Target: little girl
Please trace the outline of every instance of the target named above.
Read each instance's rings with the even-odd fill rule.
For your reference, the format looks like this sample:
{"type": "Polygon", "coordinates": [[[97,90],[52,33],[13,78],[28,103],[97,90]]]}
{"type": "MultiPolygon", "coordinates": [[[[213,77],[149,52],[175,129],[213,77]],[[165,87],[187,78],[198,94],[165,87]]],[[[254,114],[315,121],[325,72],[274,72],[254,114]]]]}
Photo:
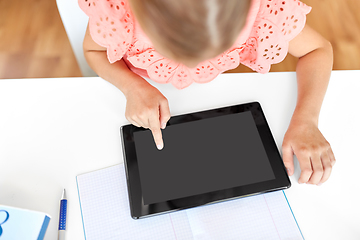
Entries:
{"type": "Polygon", "coordinates": [[[170,117],[168,100],[142,77],[147,77],[159,83],[170,83],[179,89],[189,87],[193,82],[204,83],[211,81],[222,72],[236,67],[241,63],[260,73],[268,73],[271,64],[282,62],[288,52],[299,59],[297,66],[298,96],[296,108],[283,141],[282,150],[284,163],[290,176],[294,173],[293,154],[297,156],[302,171],[298,182],[321,185],[328,179],[335,161],[335,157],[329,144],[318,129],[318,119],[321,106],[328,84],[332,67],[332,48],[329,42],[305,24],[307,15],[311,8],[297,0],[79,0],[80,7],[90,18],[84,41],[84,53],[89,64],[99,76],[113,84],[123,92],[127,100],[126,117],[133,125],[151,129],[158,150],[164,147],[161,133],[170,117]]]}

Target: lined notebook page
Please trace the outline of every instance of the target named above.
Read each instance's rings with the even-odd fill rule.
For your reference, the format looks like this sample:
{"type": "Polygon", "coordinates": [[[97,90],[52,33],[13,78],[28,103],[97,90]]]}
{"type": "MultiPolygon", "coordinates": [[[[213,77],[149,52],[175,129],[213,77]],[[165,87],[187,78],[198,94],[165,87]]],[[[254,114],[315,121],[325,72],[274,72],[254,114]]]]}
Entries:
{"type": "MultiPolygon", "coordinates": [[[[85,235],[85,240],[93,240],[104,239],[108,240],[112,239],[116,240],[121,239],[162,239],[177,240],[172,221],[180,223],[187,220],[186,216],[176,215],[171,219],[169,214],[160,215],[156,217],[135,220],[131,218],[128,198],[124,165],[120,164],[115,166],[77,176],[77,180],[81,210],[85,235]]],[[[180,231],[186,231],[191,233],[190,227],[186,223],[182,226],[178,227],[180,231]]]]}
{"type": "Polygon", "coordinates": [[[187,210],[187,213],[194,239],[214,240],[221,239],[249,239],[253,240],[258,239],[276,240],[280,239],[303,240],[302,235],[294,218],[283,191],[278,191],[250,197],[195,208],[187,210]]]}
{"type": "Polygon", "coordinates": [[[283,191],[274,192],[221,203],[214,204],[138,220],[134,220],[130,217],[130,213],[124,165],[120,164],[115,166],[84,174],[77,176],[78,189],[85,236],[86,240],[104,239],[109,240],[114,239],[156,239],[161,240],[224,239],[303,239],[300,231],[290,209],[283,191]]]}

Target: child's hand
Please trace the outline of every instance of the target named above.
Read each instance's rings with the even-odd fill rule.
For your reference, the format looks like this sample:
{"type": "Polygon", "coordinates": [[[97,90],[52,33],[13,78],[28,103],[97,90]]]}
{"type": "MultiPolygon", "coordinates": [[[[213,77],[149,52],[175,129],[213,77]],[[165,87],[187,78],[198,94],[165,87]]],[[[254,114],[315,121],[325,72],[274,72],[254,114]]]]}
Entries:
{"type": "Polygon", "coordinates": [[[132,86],[131,90],[126,94],[127,102],[125,115],[128,121],[129,121],[134,125],[138,127],[142,127],[147,128],[151,130],[154,138],[155,143],[158,149],[160,150],[164,147],[161,130],[160,128],[164,129],[168,120],[170,119],[170,112],[169,108],[168,101],[157,89],[147,83],[139,85],[132,86]]]}
{"type": "Polygon", "coordinates": [[[316,125],[313,123],[291,123],[285,135],[282,147],[284,165],[288,169],[288,173],[291,177],[294,171],[293,154],[297,156],[301,170],[301,174],[298,183],[305,183],[321,185],[328,179],[331,173],[332,168],[335,163],[335,158],[330,145],[323,136],[316,125]]]}

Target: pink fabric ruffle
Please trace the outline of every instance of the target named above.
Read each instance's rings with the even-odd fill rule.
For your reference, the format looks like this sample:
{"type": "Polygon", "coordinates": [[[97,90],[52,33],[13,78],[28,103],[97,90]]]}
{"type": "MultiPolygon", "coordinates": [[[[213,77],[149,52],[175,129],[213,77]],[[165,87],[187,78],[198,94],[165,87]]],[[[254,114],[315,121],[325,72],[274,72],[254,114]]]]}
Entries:
{"type": "Polygon", "coordinates": [[[133,17],[127,0],[78,0],[80,8],[89,16],[89,27],[92,38],[99,45],[107,48],[107,54],[109,61],[113,63],[123,58],[131,70],[158,83],[171,83],[178,89],[186,88],[194,82],[199,83],[205,83],[214,79],[222,72],[235,68],[241,63],[260,73],[267,73],[270,69],[271,64],[281,63],[287,54],[289,42],[301,32],[305,25],[307,15],[312,8],[297,0],[253,0],[251,5],[246,24],[235,43],[229,50],[215,58],[201,63],[193,69],[167,59],[156,52],[151,43],[133,17]]]}

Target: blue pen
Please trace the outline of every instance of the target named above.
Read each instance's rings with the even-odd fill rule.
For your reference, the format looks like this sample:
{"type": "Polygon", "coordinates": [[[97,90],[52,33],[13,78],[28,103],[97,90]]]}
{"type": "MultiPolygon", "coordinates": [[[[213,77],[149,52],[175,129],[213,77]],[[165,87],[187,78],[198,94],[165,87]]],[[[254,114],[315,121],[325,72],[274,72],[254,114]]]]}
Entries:
{"type": "Polygon", "coordinates": [[[59,219],[58,236],[58,240],[65,240],[66,221],[67,207],[67,202],[65,189],[64,188],[62,195],[62,197],[60,201],[60,206],[59,219]]]}

